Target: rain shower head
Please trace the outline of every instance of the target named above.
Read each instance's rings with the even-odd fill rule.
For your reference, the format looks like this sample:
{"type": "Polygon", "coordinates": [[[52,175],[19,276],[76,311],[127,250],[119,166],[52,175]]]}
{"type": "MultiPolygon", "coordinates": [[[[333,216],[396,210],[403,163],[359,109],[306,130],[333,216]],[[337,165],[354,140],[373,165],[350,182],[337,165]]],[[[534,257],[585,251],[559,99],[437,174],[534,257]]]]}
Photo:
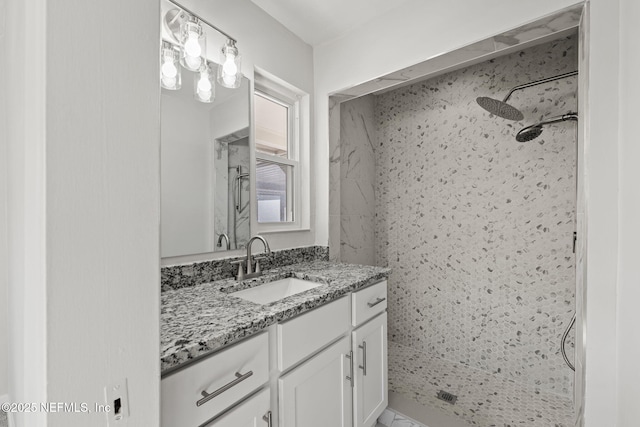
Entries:
{"type": "Polygon", "coordinates": [[[476,100],[479,105],[484,109],[489,112],[497,116],[510,120],[518,121],[522,120],[524,116],[522,112],[504,101],[500,101],[492,98],[486,97],[478,97],[476,100]]]}
{"type": "Polygon", "coordinates": [[[517,133],[516,138],[517,142],[527,142],[532,140],[536,138],[542,134],[542,126],[538,124],[532,125],[524,128],[517,133]]]}
{"type": "Polygon", "coordinates": [[[516,91],[557,80],[577,75],[579,71],[572,71],[572,72],[550,77],[516,86],[510,90],[502,101],[487,97],[478,97],[476,100],[481,107],[487,111],[497,116],[510,120],[519,121],[525,117],[522,112],[508,103],[507,102],[511,95],[516,91]]]}
{"type": "Polygon", "coordinates": [[[570,112],[564,115],[555,117],[526,127],[519,131],[516,136],[516,140],[519,142],[527,142],[532,140],[538,137],[542,134],[543,129],[541,128],[545,125],[566,121],[577,121],[578,117],[577,113],[570,112]]]}

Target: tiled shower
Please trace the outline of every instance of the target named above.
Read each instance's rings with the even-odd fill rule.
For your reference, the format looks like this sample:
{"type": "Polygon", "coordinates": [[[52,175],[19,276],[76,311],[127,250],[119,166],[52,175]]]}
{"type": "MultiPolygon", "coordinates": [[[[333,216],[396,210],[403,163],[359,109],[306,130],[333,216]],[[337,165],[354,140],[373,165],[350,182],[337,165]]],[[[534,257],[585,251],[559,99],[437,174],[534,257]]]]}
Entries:
{"type": "MultiPolygon", "coordinates": [[[[515,134],[526,125],[577,110],[577,77],[568,78],[516,92],[509,101],[524,113],[525,119],[518,123],[488,114],[474,102],[479,95],[501,99],[513,86],[578,69],[577,37],[573,36],[542,44],[406,86],[341,103],[339,152],[332,153],[332,172],[340,171],[340,211],[331,217],[340,223],[340,242],[331,244],[332,256],[346,262],[387,266],[393,269],[389,282],[389,391],[475,425],[572,426],[573,373],[560,355],[560,339],[575,310],[575,269],[573,247],[576,198],[576,122],[545,126],[541,137],[525,143],[516,142],[515,134]],[[459,396],[454,405],[435,398],[440,389],[459,396]]],[[[572,332],[568,339],[569,359],[573,359],[572,332]]]]}

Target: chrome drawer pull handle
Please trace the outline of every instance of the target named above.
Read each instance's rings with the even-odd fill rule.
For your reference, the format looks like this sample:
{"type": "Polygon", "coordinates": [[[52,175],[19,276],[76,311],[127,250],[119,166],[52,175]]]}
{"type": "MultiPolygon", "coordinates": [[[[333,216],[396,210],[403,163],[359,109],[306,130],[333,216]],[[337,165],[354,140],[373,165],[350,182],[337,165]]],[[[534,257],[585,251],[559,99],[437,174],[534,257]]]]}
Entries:
{"type": "Polygon", "coordinates": [[[372,302],[368,302],[367,305],[371,308],[381,303],[387,299],[385,298],[378,297],[375,302],[371,303],[372,302]]]}
{"type": "Polygon", "coordinates": [[[268,427],[272,427],[272,413],[273,412],[269,411],[262,417],[265,422],[267,422],[268,427]]]}
{"type": "Polygon", "coordinates": [[[367,360],[366,347],[366,341],[363,341],[363,344],[359,346],[363,351],[363,365],[358,366],[363,370],[363,375],[366,376],[367,374],[367,365],[366,358],[367,360]]]}
{"type": "Polygon", "coordinates": [[[199,407],[206,403],[212,399],[233,387],[241,382],[245,380],[253,375],[253,371],[250,371],[245,374],[241,374],[238,372],[235,373],[236,379],[230,382],[211,393],[207,393],[206,391],[202,391],[201,394],[203,398],[197,401],[195,406],[199,407]]]}
{"type": "Polygon", "coordinates": [[[350,381],[350,384],[353,389],[354,385],[354,381],[353,364],[353,351],[350,351],[348,355],[347,353],[345,356],[350,362],[350,375],[345,378],[350,381]]]}

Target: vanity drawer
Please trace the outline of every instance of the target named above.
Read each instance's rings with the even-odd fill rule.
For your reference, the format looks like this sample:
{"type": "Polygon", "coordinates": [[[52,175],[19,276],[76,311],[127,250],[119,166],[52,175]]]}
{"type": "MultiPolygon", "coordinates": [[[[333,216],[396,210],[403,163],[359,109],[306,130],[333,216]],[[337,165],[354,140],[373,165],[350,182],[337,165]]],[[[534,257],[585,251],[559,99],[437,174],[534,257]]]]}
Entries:
{"type": "Polygon", "coordinates": [[[357,326],[378,314],[386,310],[387,306],[387,281],[385,280],[378,283],[353,293],[352,300],[352,325],[357,326]]]}
{"type": "Polygon", "coordinates": [[[269,378],[268,345],[268,333],[263,333],[234,345],[161,380],[161,427],[174,427],[197,426],[211,419],[267,382],[269,378]],[[205,401],[202,391],[216,396],[205,401]]]}
{"type": "Polygon", "coordinates": [[[346,296],[283,323],[278,324],[277,329],[278,361],[278,370],[283,371],[312,354],[343,334],[349,329],[349,298],[346,296]]]}

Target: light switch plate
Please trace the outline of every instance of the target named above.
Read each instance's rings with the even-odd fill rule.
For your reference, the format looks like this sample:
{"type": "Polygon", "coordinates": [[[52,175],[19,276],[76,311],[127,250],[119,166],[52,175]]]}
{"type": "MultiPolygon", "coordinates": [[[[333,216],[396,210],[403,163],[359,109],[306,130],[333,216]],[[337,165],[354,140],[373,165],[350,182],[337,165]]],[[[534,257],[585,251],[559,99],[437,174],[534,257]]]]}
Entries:
{"type": "Polygon", "coordinates": [[[127,421],[129,417],[129,409],[127,385],[127,380],[125,378],[115,383],[113,383],[105,387],[105,403],[111,407],[107,414],[108,422],[108,427],[122,427],[127,426],[127,421]]]}

